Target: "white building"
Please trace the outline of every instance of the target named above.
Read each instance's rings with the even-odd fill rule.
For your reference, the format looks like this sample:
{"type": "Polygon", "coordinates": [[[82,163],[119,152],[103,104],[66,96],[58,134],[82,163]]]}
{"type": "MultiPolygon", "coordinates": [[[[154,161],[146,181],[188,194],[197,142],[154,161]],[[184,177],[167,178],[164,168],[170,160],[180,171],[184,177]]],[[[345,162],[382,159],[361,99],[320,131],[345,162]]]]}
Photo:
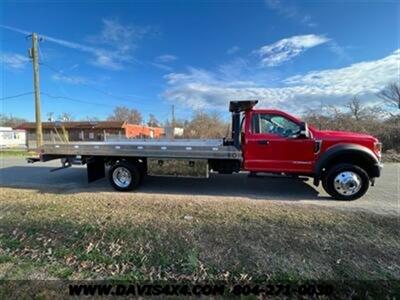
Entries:
{"type": "Polygon", "coordinates": [[[10,127],[0,127],[0,148],[25,148],[26,146],[26,131],[24,130],[17,130],[13,129],[10,127]]]}
{"type": "Polygon", "coordinates": [[[176,127],[166,127],[164,128],[165,132],[165,135],[167,138],[182,137],[184,133],[184,128],[176,127]]]}

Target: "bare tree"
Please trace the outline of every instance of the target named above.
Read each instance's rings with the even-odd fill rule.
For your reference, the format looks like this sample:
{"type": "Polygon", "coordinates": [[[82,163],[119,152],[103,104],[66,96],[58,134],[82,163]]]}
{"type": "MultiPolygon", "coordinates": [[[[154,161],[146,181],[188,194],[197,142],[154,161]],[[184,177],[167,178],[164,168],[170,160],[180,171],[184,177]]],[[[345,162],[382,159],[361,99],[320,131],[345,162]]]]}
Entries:
{"type": "Polygon", "coordinates": [[[190,138],[219,138],[223,136],[227,133],[228,124],[221,120],[220,116],[216,113],[208,113],[201,111],[197,111],[191,121],[185,127],[184,133],[185,137],[190,138]]]}
{"type": "Polygon", "coordinates": [[[147,123],[148,126],[151,127],[159,127],[159,122],[156,117],[152,114],[149,114],[149,119],[147,123]]]}
{"type": "Polygon", "coordinates": [[[86,121],[93,122],[98,122],[99,120],[99,118],[95,116],[87,116],[83,119],[86,121]]]}
{"type": "Polygon", "coordinates": [[[360,100],[356,97],[358,96],[354,96],[346,105],[346,107],[350,109],[350,113],[352,117],[354,117],[358,122],[364,115],[365,110],[364,108],[361,104],[360,100]]]}
{"type": "Polygon", "coordinates": [[[58,120],[61,121],[65,122],[72,121],[73,121],[74,118],[73,117],[71,113],[64,112],[62,113],[58,116],[58,120]]]}
{"type": "Polygon", "coordinates": [[[135,124],[141,124],[142,122],[142,117],[140,113],[140,112],[135,109],[129,109],[128,107],[122,106],[117,106],[113,111],[113,112],[108,118],[108,120],[117,121],[127,121],[128,123],[135,124]]]}
{"type": "Polygon", "coordinates": [[[312,109],[308,107],[305,111],[304,114],[304,120],[313,126],[316,127],[321,130],[325,129],[330,128],[330,126],[331,118],[325,113],[320,109],[316,110],[317,109],[312,109]]]}
{"type": "Polygon", "coordinates": [[[54,120],[54,112],[50,112],[48,113],[47,114],[47,119],[49,122],[53,122],[54,120]]]}
{"type": "Polygon", "coordinates": [[[329,116],[331,116],[339,120],[342,118],[343,118],[343,112],[340,107],[339,107],[335,105],[327,105],[326,108],[326,114],[329,116]]]}
{"type": "Polygon", "coordinates": [[[393,104],[400,109],[400,83],[393,82],[388,85],[376,95],[382,99],[386,102],[393,105],[393,104]]]}
{"type": "Polygon", "coordinates": [[[11,115],[8,116],[4,114],[0,114],[0,126],[13,127],[15,127],[27,121],[26,119],[22,118],[15,117],[11,115]]]}
{"type": "Polygon", "coordinates": [[[378,105],[370,106],[366,106],[358,105],[357,101],[350,101],[352,113],[350,113],[340,109],[336,106],[328,106],[327,109],[322,112],[321,110],[308,110],[302,118],[311,125],[316,125],[321,129],[361,132],[370,134],[376,137],[382,142],[384,151],[390,150],[400,154],[400,114],[391,114],[387,107],[378,105]],[[354,117],[357,116],[358,120],[354,117]]]}

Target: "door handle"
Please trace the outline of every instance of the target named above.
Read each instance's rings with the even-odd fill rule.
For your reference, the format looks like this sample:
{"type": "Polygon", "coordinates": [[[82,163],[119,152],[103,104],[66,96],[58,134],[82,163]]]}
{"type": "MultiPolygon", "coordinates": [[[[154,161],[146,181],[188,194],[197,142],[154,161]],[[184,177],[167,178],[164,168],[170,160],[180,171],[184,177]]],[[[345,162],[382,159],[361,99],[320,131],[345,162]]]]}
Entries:
{"type": "Polygon", "coordinates": [[[267,140],[260,140],[259,139],[258,144],[263,145],[268,145],[269,143],[269,141],[267,140]]]}

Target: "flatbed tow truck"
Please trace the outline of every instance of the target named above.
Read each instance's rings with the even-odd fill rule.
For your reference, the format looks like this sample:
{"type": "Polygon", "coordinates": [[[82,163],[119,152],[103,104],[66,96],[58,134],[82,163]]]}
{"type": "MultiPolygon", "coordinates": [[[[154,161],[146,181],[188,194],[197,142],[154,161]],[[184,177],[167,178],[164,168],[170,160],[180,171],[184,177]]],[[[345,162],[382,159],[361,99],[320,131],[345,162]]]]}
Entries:
{"type": "Polygon", "coordinates": [[[39,148],[39,157],[28,158],[28,162],[33,163],[39,161],[44,162],[61,158],[62,166],[54,170],[66,168],[74,164],[86,164],[89,183],[104,177],[107,169],[110,183],[118,191],[128,191],[137,188],[146,175],[171,176],[208,177],[210,171],[226,174],[237,173],[241,171],[258,172],[311,177],[316,186],[321,182],[326,192],[336,199],[353,200],[362,197],[381,172],[381,143],[375,138],[369,135],[338,131],[323,131],[309,126],[296,117],[279,110],[261,109],[254,108],[258,101],[230,101],[229,110],[232,114],[232,132],[229,138],[209,140],[195,139],[178,139],[142,140],[103,142],[75,142],[46,144],[39,148]]]}

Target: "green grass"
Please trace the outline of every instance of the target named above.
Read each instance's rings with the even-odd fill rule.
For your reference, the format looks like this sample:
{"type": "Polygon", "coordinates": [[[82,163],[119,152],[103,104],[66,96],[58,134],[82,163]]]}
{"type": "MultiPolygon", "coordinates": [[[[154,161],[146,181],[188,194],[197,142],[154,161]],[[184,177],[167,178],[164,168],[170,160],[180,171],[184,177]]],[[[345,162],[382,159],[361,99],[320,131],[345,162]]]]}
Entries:
{"type": "Polygon", "coordinates": [[[400,279],[400,261],[399,218],[356,212],[341,212],[327,208],[302,205],[285,205],[266,201],[218,200],[206,197],[193,199],[185,196],[160,196],[130,193],[82,193],[68,194],[40,193],[35,191],[2,188],[0,207],[1,222],[0,231],[0,279],[54,278],[65,279],[125,279],[139,282],[183,280],[214,281],[218,280],[255,282],[265,277],[278,280],[324,279],[350,279],[365,280],[400,279]]]}

